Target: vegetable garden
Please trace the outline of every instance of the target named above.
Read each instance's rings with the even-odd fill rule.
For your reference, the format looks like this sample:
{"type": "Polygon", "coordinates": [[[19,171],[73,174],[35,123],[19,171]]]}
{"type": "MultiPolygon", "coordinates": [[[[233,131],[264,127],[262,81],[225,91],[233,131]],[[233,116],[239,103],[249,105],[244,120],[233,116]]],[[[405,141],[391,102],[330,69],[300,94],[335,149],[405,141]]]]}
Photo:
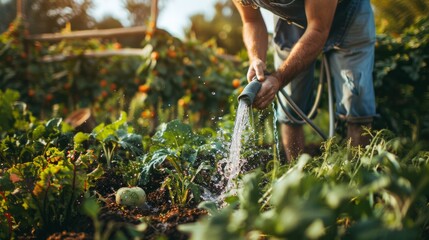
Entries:
{"type": "MultiPolygon", "coordinates": [[[[247,161],[237,181],[237,194],[231,194],[220,204],[212,199],[223,190],[217,164],[227,157],[233,129],[238,95],[245,84],[246,55],[227,56],[211,42],[202,43],[195,40],[182,41],[162,31],[148,32],[138,56],[85,57],[85,53],[122,48],[116,41],[86,40],[61,41],[51,44],[25,41],[26,30],[18,18],[0,38],[0,239],[289,239],[429,239],[429,144],[428,38],[429,20],[422,18],[398,37],[378,35],[374,76],[379,116],[371,132],[372,142],[365,148],[353,148],[341,137],[341,123],[335,137],[325,142],[312,138],[317,150],[311,154],[304,154],[291,164],[284,163],[276,143],[276,130],[271,109],[252,112],[254,119],[252,128],[247,130],[241,153],[247,161]],[[89,127],[74,126],[68,116],[82,109],[89,109],[91,118],[85,122],[89,127]]],[[[322,109],[317,120],[319,125],[326,126],[322,109]]]]}

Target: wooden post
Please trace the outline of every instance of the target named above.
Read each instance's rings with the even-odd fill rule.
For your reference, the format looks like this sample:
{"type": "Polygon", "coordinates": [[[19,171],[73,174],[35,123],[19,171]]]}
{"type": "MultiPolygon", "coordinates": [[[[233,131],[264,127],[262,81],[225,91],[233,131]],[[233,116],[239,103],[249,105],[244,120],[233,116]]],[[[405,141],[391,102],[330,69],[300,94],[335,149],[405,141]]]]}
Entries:
{"type": "Polygon", "coordinates": [[[22,0],[17,0],[16,4],[18,5],[16,5],[17,11],[17,17],[22,17],[22,0]]]}
{"type": "Polygon", "coordinates": [[[157,27],[158,8],[158,0],[152,0],[151,9],[151,15],[150,26],[151,30],[155,30],[157,27]]]}

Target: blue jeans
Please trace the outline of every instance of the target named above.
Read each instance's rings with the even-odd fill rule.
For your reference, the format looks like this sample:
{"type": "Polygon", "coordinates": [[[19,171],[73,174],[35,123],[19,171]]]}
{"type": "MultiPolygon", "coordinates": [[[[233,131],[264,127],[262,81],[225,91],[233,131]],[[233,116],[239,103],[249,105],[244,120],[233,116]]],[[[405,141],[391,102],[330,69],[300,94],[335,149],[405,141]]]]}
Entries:
{"type": "MultiPolygon", "coordinates": [[[[374,56],[375,32],[374,17],[369,0],[362,0],[354,18],[349,25],[341,42],[334,46],[326,47],[327,51],[324,52],[327,58],[335,92],[335,110],[338,117],[350,122],[359,123],[366,123],[371,122],[373,117],[376,116],[375,101],[372,72],[373,72],[374,56]]],[[[315,64],[313,63],[309,69],[298,76],[289,83],[284,89],[301,109],[303,112],[308,114],[314,102],[314,70],[315,64]]],[[[275,44],[275,57],[274,61],[276,69],[287,58],[292,47],[299,39],[305,31],[291,24],[287,24],[283,23],[279,24],[277,22],[275,31],[285,31],[281,39],[282,43],[275,44]]],[[[277,115],[279,122],[291,124],[295,124],[286,115],[278,103],[277,115]]],[[[288,111],[293,116],[300,119],[288,105],[284,98],[280,95],[278,100],[285,104],[288,111]]],[[[278,18],[277,21],[283,21],[278,18]]]]}

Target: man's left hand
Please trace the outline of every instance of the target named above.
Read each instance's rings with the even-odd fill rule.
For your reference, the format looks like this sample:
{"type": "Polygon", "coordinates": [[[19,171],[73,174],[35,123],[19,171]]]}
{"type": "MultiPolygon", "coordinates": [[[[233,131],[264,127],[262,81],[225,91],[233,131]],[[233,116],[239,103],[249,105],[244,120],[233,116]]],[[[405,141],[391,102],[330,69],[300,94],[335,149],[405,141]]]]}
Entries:
{"type": "Polygon", "coordinates": [[[268,75],[270,76],[265,76],[265,80],[261,82],[262,84],[261,88],[256,96],[254,101],[253,106],[258,109],[264,109],[269,106],[274,99],[277,93],[280,89],[281,84],[280,83],[278,79],[274,76],[272,75],[268,75]]]}

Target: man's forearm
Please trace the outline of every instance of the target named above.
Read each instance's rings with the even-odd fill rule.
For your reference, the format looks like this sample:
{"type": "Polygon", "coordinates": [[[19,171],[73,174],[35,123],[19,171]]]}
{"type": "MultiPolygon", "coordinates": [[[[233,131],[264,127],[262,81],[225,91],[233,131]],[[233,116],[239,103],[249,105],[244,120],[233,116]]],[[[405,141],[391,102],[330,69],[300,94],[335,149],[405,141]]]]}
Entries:
{"type": "Polygon", "coordinates": [[[268,35],[266,27],[263,22],[247,22],[243,24],[243,40],[245,45],[248,52],[250,63],[255,59],[259,59],[264,62],[266,61],[266,57],[268,46],[268,35]]]}
{"type": "Polygon", "coordinates": [[[274,75],[278,78],[282,87],[286,86],[289,82],[299,74],[309,67],[315,60],[318,56],[323,48],[325,42],[327,37],[326,34],[321,33],[316,31],[307,31],[301,38],[293,47],[287,59],[283,62],[274,75]]]}

